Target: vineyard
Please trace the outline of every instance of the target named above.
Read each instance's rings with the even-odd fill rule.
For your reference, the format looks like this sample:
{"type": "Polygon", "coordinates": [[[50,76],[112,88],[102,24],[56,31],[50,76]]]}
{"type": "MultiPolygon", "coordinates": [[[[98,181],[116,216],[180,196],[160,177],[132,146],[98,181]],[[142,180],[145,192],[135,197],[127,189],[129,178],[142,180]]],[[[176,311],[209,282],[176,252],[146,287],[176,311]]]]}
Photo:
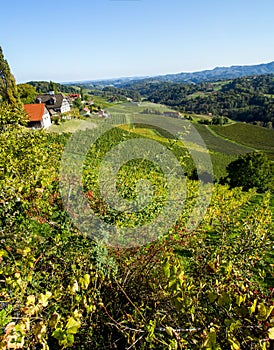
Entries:
{"type": "Polygon", "coordinates": [[[253,148],[257,150],[263,150],[268,154],[271,159],[274,159],[274,131],[271,129],[261,128],[257,126],[249,124],[239,123],[234,123],[236,124],[229,125],[223,128],[218,126],[211,126],[212,130],[213,130],[220,135],[228,139],[253,148]]]}
{"type": "MultiPolygon", "coordinates": [[[[197,203],[199,183],[186,177],[186,192],[181,213],[169,229],[142,245],[129,244],[125,247],[106,244],[106,232],[100,232],[101,236],[89,224],[87,233],[80,232],[75,218],[68,214],[68,202],[73,200],[73,191],[64,199],[60,185],[61,166],[71,135],[27,130],[22,127],[10,127],[0,134],[1,149],[0,160],[1,167],[0,202],[1,229],[0,252],[0,349],[209,349],[273,349],[274,330],[273,309],[273,229],[270,193],[257,195],[255,188],[244,193],[240,188],[230,189],[225,185],[215,184],[210,202],[201,223],[189,230],[187,224],[197,203]]],[[[143,159],[129,160],[118,170],[116,188],[122,199],[139,204],[142,199],[138,186],[140,180],[150,180],[154,190],[149,204],[133,212],[113,210],[101,195],[102,188],[98,184],[101,165],[112,148],[122,143],[150,138],[176,154],[182,168],[190,166],[188,152],[176,141],[157,131],[126,125],[128,127],[112,128],[99,137],[89,149],[83,162],[82,193],[90,208],[101,220],[122,229],[153,223],[165,206],[168,197],[167,180],[160,167],[143,159]]],[[[86,131],[75,132],[75,136],[85,144],[86,131]]],[[[204,183],[203,191],[211,192],[210,184],[204,183]]],[[[67,170],[74,174],[75,168],[69,164],[67,170]]],[[[76,147],[73,154],[81,156],[76,147]]],[[[113,124],[119,124],[119,117],[113,124]]],[[[184,190],[177,187],[177,193],[184,190]]],[[[144,124],[148,121],[144,114],[144,124]]]]}
{"type": "Polygon", "coordinates": [[[202,66],[259,60],[264,63],[271,53],[273,0],[266,6],[260,2],[254,6],[229,1],[221,6],[216,1],[194,4],[190,1],[157,1],[112,0],[110,1],[54,2],[54,6],[33,6],[33,1],[2,1],[0,26],[9,59],[14,63],[11,69],[0,43],[0,350],[274,350],[274,62],[244,66],[218,67],[204,70],[202,66]],[[41,21],[44,8],[46,21],[41,21]]]}

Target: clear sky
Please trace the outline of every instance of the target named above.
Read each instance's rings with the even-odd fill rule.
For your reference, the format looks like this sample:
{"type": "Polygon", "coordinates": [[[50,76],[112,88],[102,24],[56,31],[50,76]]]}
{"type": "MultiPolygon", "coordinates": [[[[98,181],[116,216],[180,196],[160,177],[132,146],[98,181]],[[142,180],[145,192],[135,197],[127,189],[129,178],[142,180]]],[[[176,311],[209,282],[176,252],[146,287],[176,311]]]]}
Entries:
{"type": "Polygon", "coordinates": [[[130,76],[140,76],[195,71],[223,66],[266,63],[274,60],[274,0],[98,0],[49,0],[40,2],[36,0],[0,0],[0,44],[18,83],[33,80],[73,81],[130,76]]]}

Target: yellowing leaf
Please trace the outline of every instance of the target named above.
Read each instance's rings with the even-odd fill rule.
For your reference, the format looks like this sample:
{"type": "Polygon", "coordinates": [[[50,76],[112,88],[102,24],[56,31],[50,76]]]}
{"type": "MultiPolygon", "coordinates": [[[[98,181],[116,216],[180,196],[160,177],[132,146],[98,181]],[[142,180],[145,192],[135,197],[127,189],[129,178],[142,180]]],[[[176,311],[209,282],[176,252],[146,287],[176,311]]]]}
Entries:
{"type": "Polygon", "coordinates": [[[245,294],[244,296],[240,295],[237,295],[236,298],[236,302],[239,307],[241,307],[239,306],[243,303],[241,302],[244,302],[246,298],[245,294]]]}
{"type": "Polygon", "coordinates": [[[229,276],[232,270],[233,265],[231,261],[229,261],[228,265],[226,267],[226,271],[229,276]]]}
{"type": "Polygon", "coordinates": [[[83,278],[81,277],[79,280],[80,285],[83,289],[87,289],[89,285],[90,281],[90,276],[89,274],[85,274],[83,278]]]}
{"type": "Polygon", "coordinates": [[[269,338],[272,340],[274,340],[274,327],[273,327],[268,330],[269,338]]]}
{"type": "Polygon", "coordinates": [[[163,270],[166,277],[169,278],[170,276],[170,266],[169,262],[166,262],[163,267],[163,270]]]}
{"type": "Polygon", "coordinates": [[[249,309],[249,312],[251,316],[254,312],[255,312],[257,304],[257,301],[259,300],[255,299],[252,305],[249,309]]]}
{"type": "Polygon", "coordinates": [[[168,335],[171,336],[173,335],[172,328],[168,326],[167,325],[166,329],[165,329],[168,335]]]}
{"type": "Polygon", "coordinates": [[[232,337],[234,338],[230,338],[230,336],[228,339],[231,345],[231,349],[234,350],[240,350],[241,348],[239,343],[236,338],[232,337]]]}
{"type": "Polygon", "coordinates": [[[26,305],[35,304],[35,296],[33,295],[29,295],[27,298],[27,300],[26,305]]]}
{"type": "Polygon", "coordinates": [[[74,334],[76,334],[78,329],[81,325],[82,324],[78,321],[77,321],[72,317],[71,316],[68,320],[66,327],[67,331],[67,333],[74,334]]]}
{"type": "Polygon", "coordinates": [[[270,306],[268,309],[263,303],[259,303],[261,304],[258,304],[258,313],[259,313],[257,317],[260,320],[264,321],[269,317],[271,313],[274,308],[274,306],[270,306]]]}
{"type": "Polygon", "coordinates": [[[74,282],[70,287],[71,294],[75,294],[75,291],[76,293],[79,289],[79,286],[77,280],[74,281],[74,282]]]}
{"type": "Polygon", "coordinates": [[[0,250],[0,257],[7,256],[7,252],[4,250],[0,250]]]}
{"type": "Polygon", "coordinates": [[[48,291],[44,294],[40,294],[38,302],[44,307],[46,307],[48,305],[48,301],[52,295],[52,293],[48,291]]]}
{"type": "Polygon", "coordinates": [[[82,316],[82,315],[77,308],[73,313],[74,318],[76,319],[80,319],[82,316]]]}

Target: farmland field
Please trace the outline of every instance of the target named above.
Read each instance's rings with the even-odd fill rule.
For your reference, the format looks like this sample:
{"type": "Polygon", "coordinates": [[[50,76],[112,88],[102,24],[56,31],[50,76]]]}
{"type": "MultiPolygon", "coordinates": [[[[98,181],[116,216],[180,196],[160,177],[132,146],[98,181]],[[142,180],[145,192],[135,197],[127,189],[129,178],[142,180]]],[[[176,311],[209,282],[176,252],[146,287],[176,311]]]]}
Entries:
{"type": "Polygon", "coordinates": [[[270,157],[270,158],[274,159],[274,130],[263,128],[261,127],[243,123],[237,123],[223,127],[219,126],[211,126],[210,128],[219,135],[223,137],[242,144],[253,148],[257,150],[261,150],[267,153],[270,157]]]}
{"type": "MultiPolygon", "coordinates": [[[[198,123],[190,123],[199,134],[204,142],[209,152],[213,166],[215,179],[217,180],[226,175],[226,166],[232,161],[236,159],[238,155],[247,153],[257,149],[263,150],[269,155],[274,157],[274,131],[242,123],[237,123],[223,127],[202,125],[198,123]]],[[[168,107],[150,102],[132,103],[119,103],[106,110],[112,115],[109,121],[96,116],[92,116],[85,121],[77,120],[73,120],[62,122],[58,125],[52,125],[47,131],[60,133],[65,132],[73,132],[80,128],[84,130],[87,124],[93,123],[95,126],[107,122],[113,125],[118,125],[125,130],[132,132],[142,137],[146,137],[168,145],[168,138],[173,137],[163,130],[160,130],[152,125],[156,122],[159,124],[162,120],[164,125],[168,125],[169,130],[175,135],[180,127],[184,129],[184,122],[176,118],[167,117],[159,115],[167,111],[172,111],[168,107]],[[137,115],[139,126],[132,127],[131,125],[137,115]]],[[[194,142],[189,142],[184,145],[189,149],[194,149],[199,152],[205,152],[202,148],[194,142]]],[[[179,142],[177,145],[177,152],[181,153],[180,149],[185,147],[179,142]]]]}
{"type": "MultiPolygon", "coordinates": [[[[129,131],[154,139],[157,141],[167,142],[167,139],[162,139],[158,134],[146,131],[145,128],[149,128],[149,123],[153,124],[153,120],[160,120],[160,118],[165,118],[164,123],[168,123],[169,128],[175,135],[178,130],[178,126],[184,123],[179,120],[180,119],[160,116],[156,114],[149,114],[141,113],[146,109],[163,113],[164,111],[171,110],[164,106],[147,102],[135,104],[130,103],[117,105],[108,110],[112,114],[111,123],[113,124],[126,123],[124,124],[130,123],[130,119],[136,114],[138,114],[138,121],[143,124],[142,128],[136,128],[129,131]]],[[[232,161],[236,159],[238,155],[247,153],[252,151],[252,148],[224,139],[223,137],[213,133],[207,126],[196,123],[191,123],[191,124],[199,134],[203,140],[209,152],[213,166],[215,179],[217,180],[226,175],[226,166],[232,161]]],[[[189,143],[188,147],[193,148],[197,148],[197,145],[189,143]]],[[[160,132],[161,136],[165,137],[167,136],[160,132]]]]}
{"type": "MultiPolygon", "coordinates": [[[[48,132],[59,133],[74,132],[77,130],[82,129],[82,130],[86,128],[87,124],[88,124],[90,129],[90,123],[89,123],[86,121],[78,119],[73,119],[71,120],[67,120],[63,122],[60,122],[59,125],[53,124],[47,129],[48,132]]],[[[96,125],[97,124],[94,124],[94,128],[96,125]]]]}
{"type": "Polygon", "coordinates": [[[194,126],[198,131],[209,149],[210,150],[216,152],[233,155],[237,155],[250,152],[250,148],[231,142],[230,141],[218,136],[213,134],[208,128],[207,126],[198,124],[194,126]]]}

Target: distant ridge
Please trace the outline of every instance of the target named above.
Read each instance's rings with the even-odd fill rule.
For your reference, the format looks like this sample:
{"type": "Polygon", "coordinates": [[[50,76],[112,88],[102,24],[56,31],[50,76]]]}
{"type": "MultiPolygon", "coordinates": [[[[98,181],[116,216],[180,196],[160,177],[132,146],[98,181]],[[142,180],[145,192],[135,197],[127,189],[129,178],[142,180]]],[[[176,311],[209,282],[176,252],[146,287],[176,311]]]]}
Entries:
{"type": "Polygon", "coordinates": [[[205,81],[225,80],[228,79],[239,78],[244,76],[274,74],[274,61],[271,62],[266,64],[250,65],[239,66],[223,67],[217,67],[211,70],[206,70],[190,73],[186,73],[170,74],[159,76],[154,77],[154,79],[161,81],[181,82],[198,83],[205,81]]]}
{"type": "Polygon", "coordinates": [[[110,85],[119,86],[123,84],[137,81],[142,80],[148,79],[151,77],[149,76],[137,76],[133,77],[122,77],[118,78],[102,79],[91,80],[77,81],[66,82],[62,82],[59,84],[68,85],[89,85],[100,86],[98,85],[106,86],[110,85]]]}
{"type": "Polygon", "coordinates": [[[217,67],[211,70],[206,70],[189,73],[185,72],[180,73],[176,74],[171,74],[147,77],[125,77],[113,79],[92,80],[72,82],[67,82],[63,84],[70,85],[74,84],[79,85],[107,86],[112,85],[118,87],[122,87],[126,85],[131,85],[137,82],[144,81],[162,81],[184,83],[198,83],[210,81],[222,80],[238,78],[246,76],[263,75],[270,74],[274,74],[274,61],[268,63],[261,64],[255,65],[242,65],[244,66],[237,65],[229,67],[217,67]]]}

